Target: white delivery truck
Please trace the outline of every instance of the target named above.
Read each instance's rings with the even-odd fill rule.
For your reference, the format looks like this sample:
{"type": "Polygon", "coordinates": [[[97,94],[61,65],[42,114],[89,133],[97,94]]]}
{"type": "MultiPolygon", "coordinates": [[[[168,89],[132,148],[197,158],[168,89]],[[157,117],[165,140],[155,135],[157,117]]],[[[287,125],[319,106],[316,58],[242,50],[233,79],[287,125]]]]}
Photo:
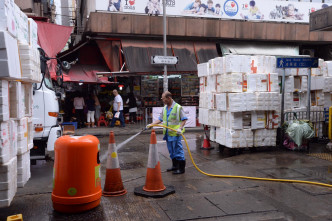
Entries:
{"type": "Polygon", "coordinates": [[[46,158],[47,154],[46,150],[49,151],[54,151],[54,144],[57,138],[61,136],[62,134],[61,128],[58,124],[59,104],[52,82],[52,80],[49,73],[46,69],[46,61],[50,59],[46,57],[42,50],[41,53],[41,71],[43,74],[43,79],[41,83],[34,84],[33,93],[33,101],[32,120],[34,131],[34,135],[33,142],[34,146],[30,153],[31,164],[35,164],[37,160],[46,158]]]}

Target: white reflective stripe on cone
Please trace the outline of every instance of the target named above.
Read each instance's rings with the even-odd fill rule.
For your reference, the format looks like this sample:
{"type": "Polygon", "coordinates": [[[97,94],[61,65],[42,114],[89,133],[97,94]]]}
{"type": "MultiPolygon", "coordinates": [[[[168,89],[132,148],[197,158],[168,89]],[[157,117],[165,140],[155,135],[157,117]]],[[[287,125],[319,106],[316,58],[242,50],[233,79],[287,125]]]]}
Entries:
{"type": "Polygon", "coordinates": [[[157,148],[156,144],[150,144],[149,151],[148,165],[146,166],[149,168],[155,168],[157,165],[159,161],[158,149],[157,148]]]}

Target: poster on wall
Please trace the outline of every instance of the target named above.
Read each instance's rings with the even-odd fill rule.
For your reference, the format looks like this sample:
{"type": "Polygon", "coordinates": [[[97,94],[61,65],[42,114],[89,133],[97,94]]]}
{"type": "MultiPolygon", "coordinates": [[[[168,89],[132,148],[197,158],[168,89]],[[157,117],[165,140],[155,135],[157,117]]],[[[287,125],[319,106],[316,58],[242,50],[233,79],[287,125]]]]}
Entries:
{"type": "MultiPolygon", "coordinates": [[[[185,113],[188,118],[187,123],[186,121],[185,127],[196,127],[196,106],[183,106],[183,109],[185,113]]],[[[159,119],[161,113],[163,109],[163,107],[153,107],[152,114],[153,122],[159,119]]]]}
{"type": "MultiPolygon", "coordinates": [[[[180,16],[205,17],[223,19],[252,20],[286,22],[309,23],[309,15],[313,12],[332,5],[331,3],[294,2],[287,1],[249,0],[166,0],[166,10],[168,16],[180,16]]],[[[98,0],[96,3],[96,11],[122,12],[124,13],[143,14],[153,15],[157,16],[163,14],[162,0],[98,0]]]]}

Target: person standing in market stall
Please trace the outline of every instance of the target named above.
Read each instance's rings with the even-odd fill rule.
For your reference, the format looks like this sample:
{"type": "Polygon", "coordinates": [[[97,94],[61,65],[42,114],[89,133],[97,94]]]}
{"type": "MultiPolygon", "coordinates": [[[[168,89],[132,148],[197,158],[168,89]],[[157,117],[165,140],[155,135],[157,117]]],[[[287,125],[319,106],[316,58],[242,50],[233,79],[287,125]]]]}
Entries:
{"type": "Polygon", "coordinates": [[[113,95],[115,96],[113,104],[113,116],[110,127],[114,127],[114,125],[117,119],[119,119],[121,124],[121,127],[125,127],[124,115],[123,114],[123,100],[121,96],[115,88],[113,91],[113,95]]]}
{"type": "Polygon", "coordinates": [[[87,115],[87,121],[88,127],[95,127],[95,99],[94,101],[93,95],[89,95],[86,101],[87,109],[88,110],[87,115]]]}
{"type": "Polygon", "coordinates": [[[84,110],[85,104],[84,99],[79,92],[76,97],[75,96],[74,100],[75,116],[77,120],[78,124],[78,128],[80,128],[84,127],[84,110]]]}
{"type": "Polygon", "coordinates": [[[129,106],[129,117],[130,119],[129,118],[130,123],[136,123],[137,121],[137,105],[136,98],[134,94],[135,93],[130,92],[128,96],[128,98],[126,102],[129,106]]]}
{"type": "Polygon", "coordinates": [[[101,106],[98,98],[96,94],[94,94],[93,98],[95,102],[95,110],[96,108],[95,112],[95,116],[96,122],[98,122],[101,115],[101,106]]]}
{"type": "Polygon", "coordinates": [[[158,124],[162,122],[164,126],[167,126],[171,128],[176,130],[176,132],[167,129],[163,129],[164,138],[162,139],[166,140],[170,156],[172,160],[172,167],[166,170],[169,171],[173,171],[173,174],[181,174],[185,173],[185,166],[186,164],[183,147],[181,142],[182,136],[180,136],[184,131],[184,125],[188,119],[181,105],[175,102],[172,98],[172,94],[168,90],[162,94],[162,100],[165,105],[160,115],[158,120],[146,126],[150,129],[152,124],[158,124]]]}

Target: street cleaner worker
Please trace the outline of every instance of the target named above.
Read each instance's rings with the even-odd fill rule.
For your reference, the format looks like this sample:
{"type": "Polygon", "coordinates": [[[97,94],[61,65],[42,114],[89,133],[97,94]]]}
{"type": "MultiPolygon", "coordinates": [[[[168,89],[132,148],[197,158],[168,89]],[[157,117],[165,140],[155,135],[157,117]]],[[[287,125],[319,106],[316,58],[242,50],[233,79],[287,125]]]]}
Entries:
{"type": "Polygon", "coordinates": [[[184,131],[184,125],[188,119],[182,107],[172,99],[172,95],[168,90],[162,94],[162,100],[165,105],[160,115],[158,120],[157,120],[151,124],[147,125],[147,130],[151,125],[158,124],[163,122],[163,125],[172,128],[176,130],[176,132],[164,128],[163,131],[164,136],[163,140],[166,140],[167,145],[170,156],[172,160],[172,167],[166,170],[169,172],[173,170],[173,174],[181,174],[185,173],[185,166],[186,164],[183,147],[181,142],[182,136],[180,136],[184,131]]]}

